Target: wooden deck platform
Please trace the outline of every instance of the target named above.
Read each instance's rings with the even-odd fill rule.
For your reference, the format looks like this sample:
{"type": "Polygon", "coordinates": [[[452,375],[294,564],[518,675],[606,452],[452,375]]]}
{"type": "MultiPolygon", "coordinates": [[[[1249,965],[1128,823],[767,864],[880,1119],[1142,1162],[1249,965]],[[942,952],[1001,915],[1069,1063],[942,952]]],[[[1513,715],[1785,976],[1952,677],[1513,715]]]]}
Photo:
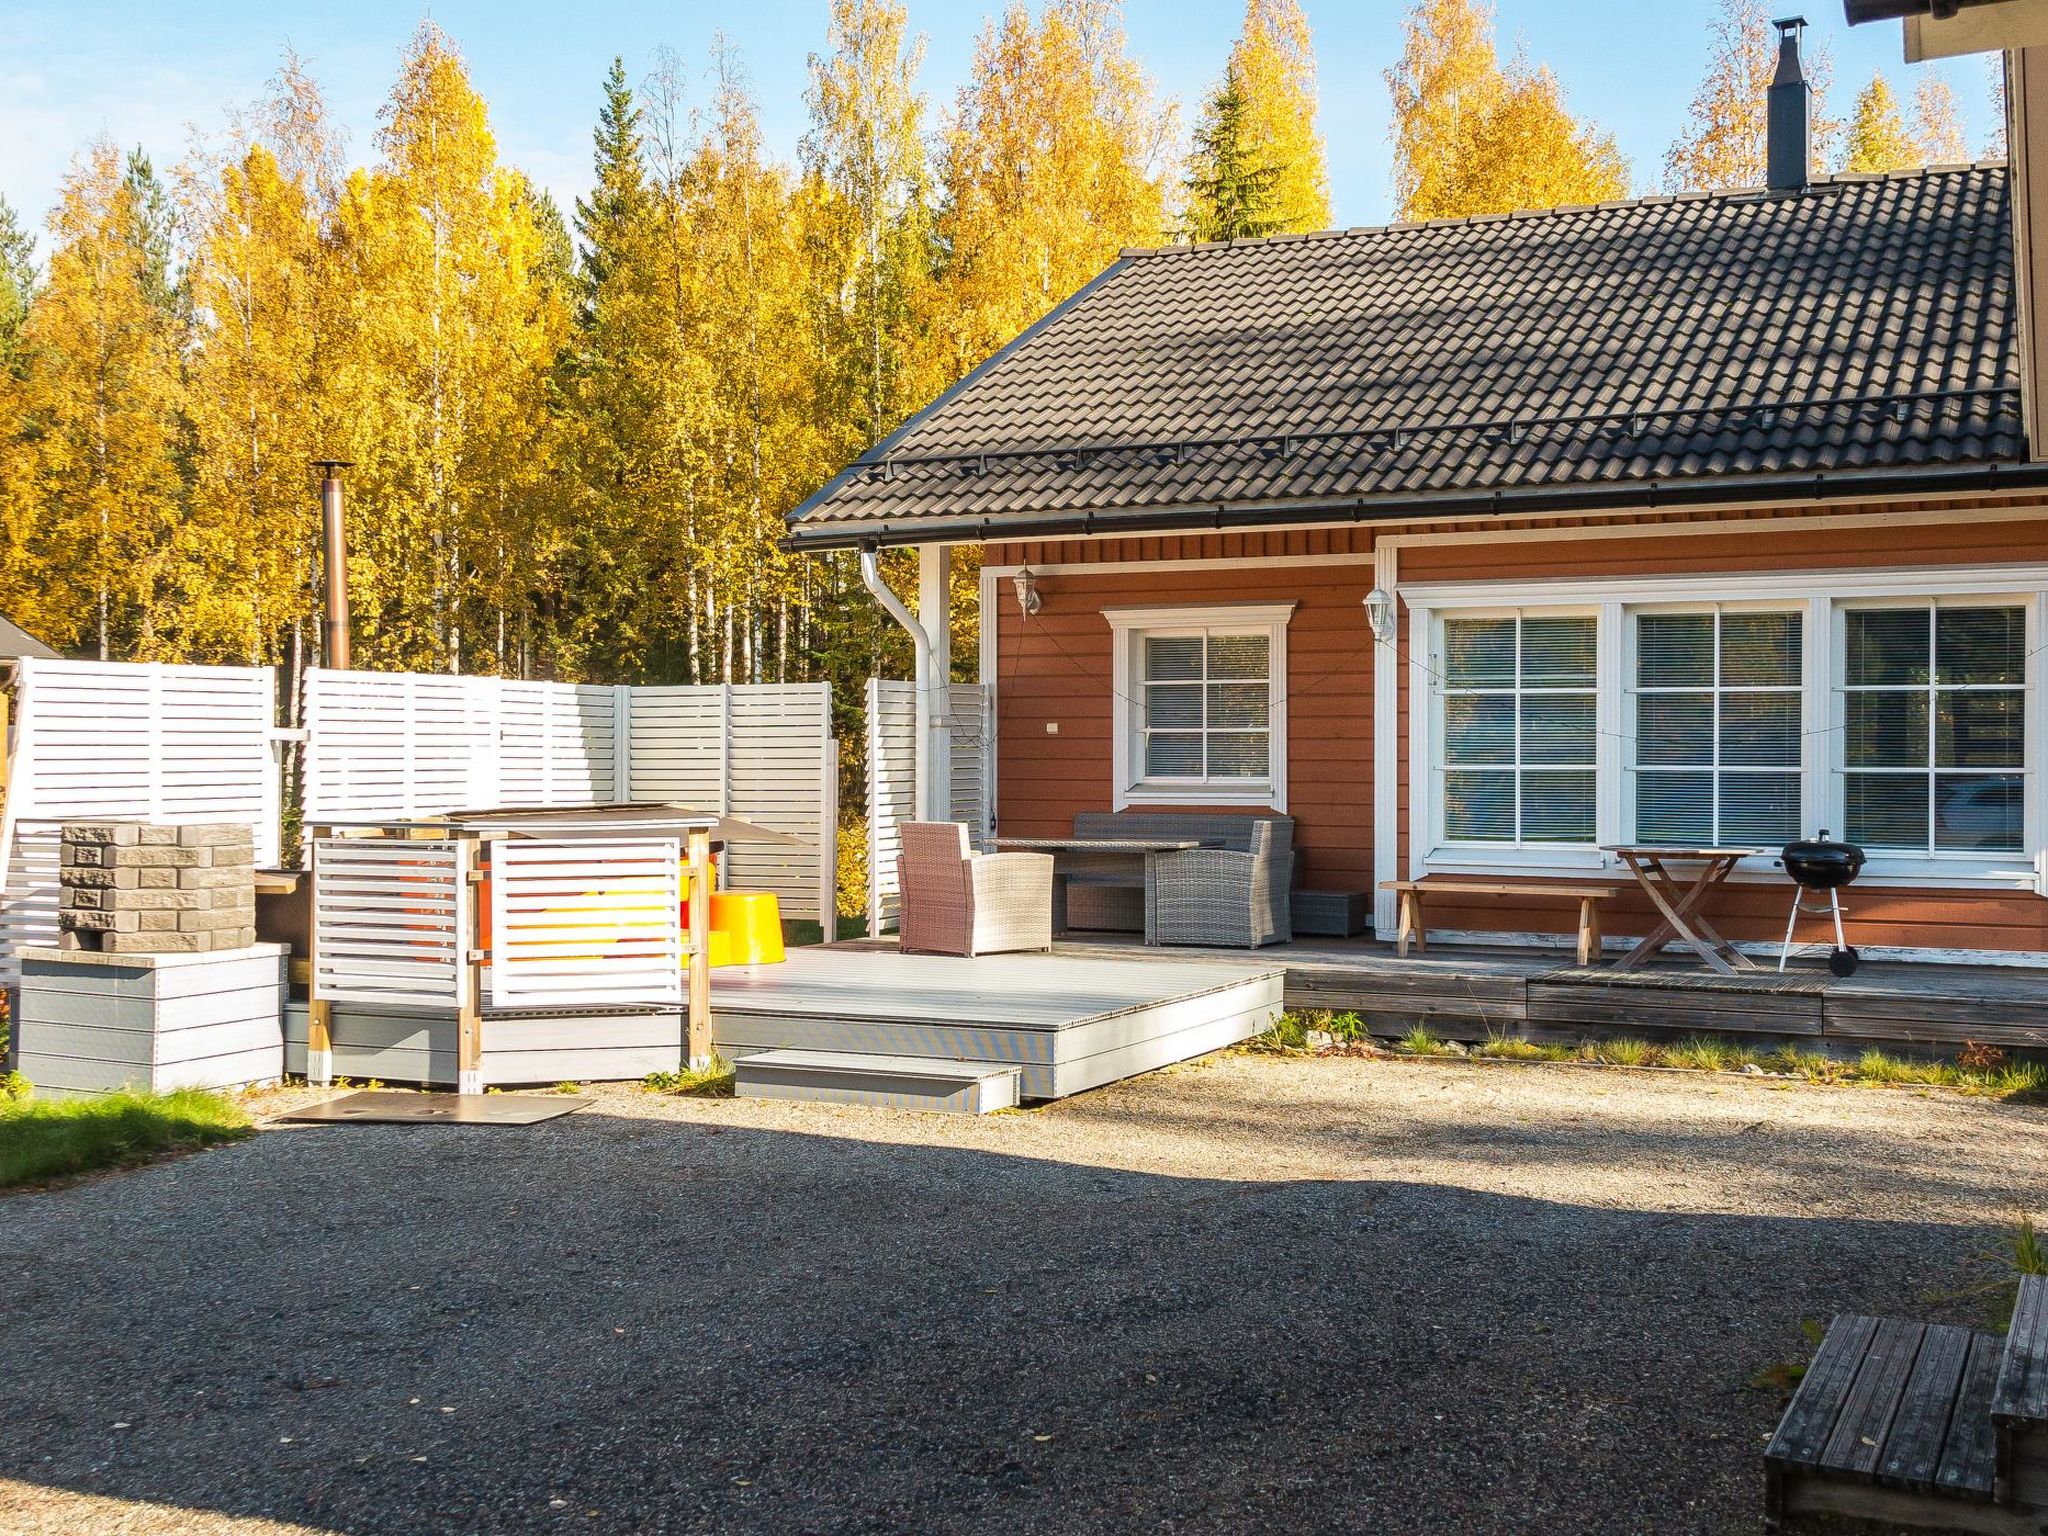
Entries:
{"type": "Polygon", "coordinates": [[[712,1035],[718,1053],[730,1060],[774,1050],[832,1052],[1016,1066],[1024,1099],[1055,1099],[1240,1042],[1265,1030],[1281,1006],[1282,970],[1272,957],[1184,953],[1170,970],[1134,955],[1010,954],[964,959],[896,953],[892,945],[792,949],[783,964],[718,970],[712,987],[712,1035]]]}
{"type": "MultiPolygon", "coordinates": [[[[1445,1039],[1473,1041],[1507,1033],[1542,1041],[1621,1033],[1657,1038],[1706,1032],[1859,1049],[1874,1045],[1946,1052],[1970,1041],[2017,1051],[2048,1051],[2048,969],[1868,962],[1849,978],[1833,977],[1818,960],[1726,977],[1670,959],[1636,972],[1617,973],[1610,965],[1578,968],[1568,954],[1530,949],[1442,948],[1428,955],[1397,956],[1392,946],[1368,939],[1317,939],[1272,946],[1241,958],[1284,968],[1286,1006],[1357,1012],[1376,1034],[1398,1035],[1420,1024],[1445,1039]]],[[[1136,936],[1101,934],[1061,941],[1056,953],[1077,958],[1124,958],[1168,967],[1239,952],[1146,947],[1136,936]]]]}

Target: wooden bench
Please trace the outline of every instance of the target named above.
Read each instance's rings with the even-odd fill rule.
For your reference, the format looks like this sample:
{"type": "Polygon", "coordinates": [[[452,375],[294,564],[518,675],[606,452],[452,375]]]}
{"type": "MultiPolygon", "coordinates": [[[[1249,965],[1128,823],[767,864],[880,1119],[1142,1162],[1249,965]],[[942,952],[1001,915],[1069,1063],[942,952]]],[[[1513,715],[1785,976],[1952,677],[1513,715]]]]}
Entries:
{"type": "Polygon", "coordinates": [[[1805,1516],[1825,1516],[2009,1536],[2038,1536],[2048,1528],[2048,1276],[2024,1276],[2013,1326],[2006,1337],[1961,1328],[1852,1315],[1835,1318],[1765,1451],[1766,1528],[1777,1532],[1805,1516]]]}
{"type": "Polygon", "coordinates": [[[1598,903],[1619,896],[1621,888],[1613,885],[1534,883],[1451,878],[1422,881],[1382,881],[1380,889],[1400,894],[1397,942],[1398,954],[1407,956],[1411,940],[1418,951],[1427,953],[1427,930],[1423,903],[1425,895],[1469,895],[1576,900],[1579,906],[1577,961],[1582,967],[1596,963],[1601,952],[1602,939],[1598,903]]]}

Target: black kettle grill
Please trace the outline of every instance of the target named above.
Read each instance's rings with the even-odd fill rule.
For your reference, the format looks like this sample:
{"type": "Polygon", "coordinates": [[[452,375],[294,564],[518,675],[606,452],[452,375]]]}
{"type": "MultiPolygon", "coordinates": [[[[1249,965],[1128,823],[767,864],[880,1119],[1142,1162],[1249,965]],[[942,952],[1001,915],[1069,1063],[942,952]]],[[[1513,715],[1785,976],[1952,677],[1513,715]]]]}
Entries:
{"type": "Polygon", "coordinates": [[[1852,843],[1831,841],[1823,828],[1815,839],[1796,840],[1784,846],[1777,861],[1797,886],[1781,951],[1779,970],[1782,974],[1792,952],[1795,927],[1802,912],[1831,914],[1834,928],[1834,946],[1827,962],[1832,975],[1846,977],[1854,972],[1860,960],[1857,950],[1847,944],[1843,929],[1839,889],[1855,880],[1867,860],[1863,849],[1852,843]],[[1827,894],[1825,903],[1805,899],[1808,892],[1827,894]]]}

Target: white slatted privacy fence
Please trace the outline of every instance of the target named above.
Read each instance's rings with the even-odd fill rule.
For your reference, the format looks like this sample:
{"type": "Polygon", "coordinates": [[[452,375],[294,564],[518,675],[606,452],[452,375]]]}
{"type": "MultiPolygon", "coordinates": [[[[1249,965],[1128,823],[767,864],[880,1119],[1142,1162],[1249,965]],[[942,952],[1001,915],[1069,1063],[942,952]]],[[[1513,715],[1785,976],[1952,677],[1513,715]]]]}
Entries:
{"type": "Polygon", "coordinates": [[[306,677],[307,746],[305,804],[306,820],[438,815],[460,809],[586,805],[615,799],[618,690],[610,687],[429,674],[342,672],[313,668],[306,677]]]}
{"type": "Polygon", "coordinates": [[[783,917],[821,922],[830,938],[834,901],[837,805],[837,742],[832,738],[829,684],[828,683],[638,687],[627,689],[629,747],[625,797],[630,802],[666,802],[731,815],[803,840],[801,848],[738,842],[725,849],[719,881],[729,888],[776,892],[783,917]]]}
{"type": "Polygon", "coordinates": [[[421,674],[342,673],[315,669],[307,678],[306,821],[444,814],[461,809],[665,802],[732,815],[803,839],[801,849],[741,842],[727,848],[720,879],[729,887],[776,892],[785,918],[827,921],[833,902],[838,747],[831,737],[829,684],[619,688],[421,674]]]}
{"type": "Polygon", "coordinates": [[[682,842],[677,838],[603,840],[498,840],[489,851],[490,1002],[501,1009],[610,1004],[681,1004],[684,993],[684,940],[680,918],[682,842]]]}
{"type": "Polygon", "coordinates": [[[17,983],[21,948],[56,942],[58,824],[67,819],[145,819],[162,823],[241,822],[252,827],[259,864],[277,859],[280,785],[275,754],[275,682],[271,669],[90,662],[25,658],[18,663],[16,709],[4,817],[0,819],[0,866],[7,874],[0,896],[0,987],[17,983]]]}
{"type": "Polygon", "coordinates": [[[897,861],[901,851],[900,824],[915,819],[915,688],[911,682],[870,678],[867,683],[866,799],[868,863],[868,931],[871,936],[896,928],[899,915],[897,861]]]}
{"type": "Polygon", "coordinates": [[[456,841],[379,838],[320,838],[312,841],[315,926],[312,995],[316,1000],[386,1007],[443,1009],[459,1005],[467,943],[475,931],[470,907],[474,897],[456,841]]]}
{"type": "MultiPolygon", "coordinates": [[[[867,759],[868,922],[871,935],[896,927],[898,915],[897,859],[901,848],[899,826],[916,816],[915,785],[916,690],[913,682],[870,678],[867,687],[867,759]]],[[[949,688],[951,756],[949,787],[952,819],[965,823],[972,841],[979,846],[992,832],[987,790],[987,690],[980,684],[954,684],[949,688]]]]}
{"type": "Polygon", "coordinates": [[[498,727],[499,780],[497,805],[529,807],[594,804],[612,801],[619,787],[617,780],[618,695],[625,690],[605,686],[507,680],[474,679],[495,686],[498,727]]]}

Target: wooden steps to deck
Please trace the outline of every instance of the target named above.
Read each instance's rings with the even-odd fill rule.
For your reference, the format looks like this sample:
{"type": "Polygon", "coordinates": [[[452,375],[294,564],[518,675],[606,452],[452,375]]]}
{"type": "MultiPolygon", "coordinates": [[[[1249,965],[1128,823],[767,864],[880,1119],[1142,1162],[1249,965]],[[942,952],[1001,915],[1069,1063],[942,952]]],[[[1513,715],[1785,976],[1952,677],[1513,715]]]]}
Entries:
{"type": "Polygon", "coordinates": [[[2024,1277],[2013,1325],[2007,1337],[1948,1326],[1854,1315],[1835,1318],[1765,1452],[1767,1527],[1781,1531],[1809,1515],[2013,1536],[2039,1536],[2048,1531],[2048,1277],[2024,1277]]]}
{"type": "Polygon", "coordinates": [[[735,1062],[735,1094],[742,1098],[801,1100],[980,1115],[1018,1106],[1022,1073],[1016,1068],[934,1058],[786,1049],[751,1054],[735,1062]]]}

